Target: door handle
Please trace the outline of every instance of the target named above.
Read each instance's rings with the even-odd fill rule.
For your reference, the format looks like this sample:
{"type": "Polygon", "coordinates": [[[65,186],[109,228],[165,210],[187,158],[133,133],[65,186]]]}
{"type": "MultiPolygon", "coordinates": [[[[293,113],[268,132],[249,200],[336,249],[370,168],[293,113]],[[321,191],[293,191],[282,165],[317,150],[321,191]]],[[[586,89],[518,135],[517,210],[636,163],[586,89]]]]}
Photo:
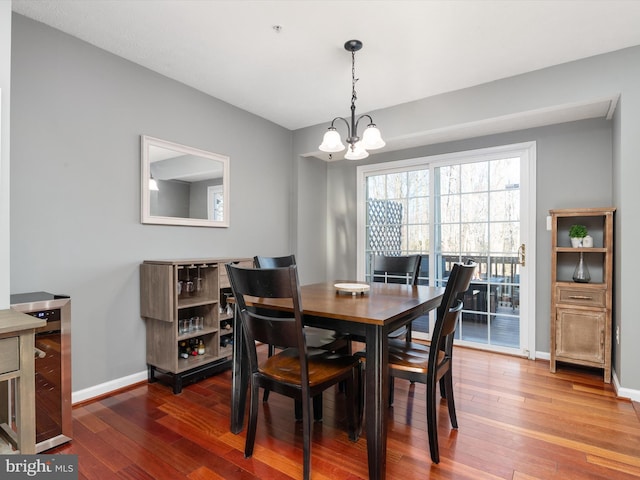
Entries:
{"type": "Polygon", "coordinates": [[[525,266],[526,256],[526,248],[524,243],[523,242],[518,249],[519,262],[523,267],[525,266]]]}

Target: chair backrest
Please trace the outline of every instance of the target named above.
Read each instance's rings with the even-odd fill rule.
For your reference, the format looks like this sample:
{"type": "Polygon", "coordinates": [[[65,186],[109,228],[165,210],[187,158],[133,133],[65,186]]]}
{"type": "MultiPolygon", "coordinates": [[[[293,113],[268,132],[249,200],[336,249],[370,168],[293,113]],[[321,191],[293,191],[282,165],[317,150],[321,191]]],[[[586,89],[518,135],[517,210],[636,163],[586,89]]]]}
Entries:
{"type": "Polygon", "coordinates": [[[303,382],[307,382],[306,355],[306,346],[302,326],[302,313],[297,269],[296,265],[280,268],[244,268],[227,263],[226,267],[233,294],[237,305],[242,325],[249,358],[249,364],[251,371],[255,373],[258,367],[257,356],[255,346],[257,342],[273,345],[277,345],[283,348],[293,347],[297,349],[301,360],[303,382]],[[292,312],[281,310],[247,305],[248,297],[285,299],[284,305],[294,308],[292,312]]]}
{"type": "Polygon", "coordinates": [[[437,310],[437,316],[432,337],[432,345],[438,345],[438,349],[431,349],[434,351],[438,350],[443,351],[450,355],[453,342],[453,334],[457,325],[458,318],[463,307],[462,297],[469,288],[476,267],[476,263],[468,262],[465,264],[454,264],[447,282],[444,295],[441,303],[437,310]]]}
{"type": "Polygon", "coordinates": [[[375,255],[373,265],[373,282],[398,283],[416,285],[419,271],[420,269],[421,255],[393,256],[375,255]]]}
{"type": "Polygon", "coordinates": [[[285,256],[277,257],[254,256],[254,266],[257,268],[271,268],[288,267],[292,265],[296,265],[296,260],[294,254],[285,256]]]}

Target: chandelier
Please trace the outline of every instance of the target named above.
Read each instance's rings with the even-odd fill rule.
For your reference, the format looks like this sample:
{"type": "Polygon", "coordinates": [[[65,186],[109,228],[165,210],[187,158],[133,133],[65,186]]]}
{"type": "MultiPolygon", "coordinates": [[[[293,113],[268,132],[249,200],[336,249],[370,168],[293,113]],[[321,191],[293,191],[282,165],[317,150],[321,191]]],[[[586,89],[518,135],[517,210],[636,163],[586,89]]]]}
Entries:
{"type": "Polygon", "coordinates": [[[356,111],[355,102],[357,98],[355,87],[357,79],[355,77],[355,52],[361,49],[363,45],[361,41],[357,40],[349,40],[344,45],[345,50],[350,51],[352,55],[352,85],[351,110],[350,122],[346,119],[342,117],[337,117],[333,119],[328,130],[324,135],[322,143],[319,147],[320,150],[329,153],[333,153],[340,152],[345,149],[339,134],[334,125],[337,120],[342,120],[347,126],[347,136],[346,141],[349,145],[344,158],[351,160],[359,160],[368,157],[368,150],[372,150],[379,149],[385,146],[379,130],[373,122],[372,117],[366,114],[359,116],[356,121],[355,109],[356,111]],[[369,122],[363,134],[361,140],[357,132],[359,122],[365,117],[369,122]]]}

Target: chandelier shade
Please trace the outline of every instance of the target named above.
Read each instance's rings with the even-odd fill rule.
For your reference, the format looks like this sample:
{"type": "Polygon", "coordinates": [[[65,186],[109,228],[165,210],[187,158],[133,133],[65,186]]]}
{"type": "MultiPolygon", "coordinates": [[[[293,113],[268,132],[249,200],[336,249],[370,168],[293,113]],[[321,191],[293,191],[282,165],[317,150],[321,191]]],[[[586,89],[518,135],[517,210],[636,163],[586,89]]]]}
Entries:
{"type": "Polygon", "coordinates": [[[324,135],[323,140],[318,148],[322,151],[330,154],[340,152],[344,150],[345,146],[342,142],[340,135],[334,125],[336,121],[341,120],[347,125],[347,136],[346,141],[348,144],[345,158],[351,160],[359,160],[368,157],[368,151],[382,148],[386,145],[377,126],[373,123],[373,119],[369,115],[365,114],[360,116],[356,119],[355,109],[356,111],[355,101],[357,97],[355,88],[355,84],[358,79],[355,78],[355,52],[362,48],[362,42],[358,40],[351,40],[344,43],[344,48],[352,53],[352,84],[351,113],[350,121],[342,117],[337,117],[332,121],[328,130],[324,135]],[[358,135],[358,123],[364,118],[368,119],[368,124],[361,138],[358,135]]]}
{"type": "Polygon", "coordinates": [[[359,141],[349,146],[345,155],[345,158],[349,160],[358,160],[366,158],[370,155],[365,149],[362,142],[359,141]]]}
{"type": "Polygon", "coordinates": [[[339,152],[345,149],[345,147],[341,140],[340,135],[334,127],[330,127],[328,131],[324,135],[322,144],[319,146],[320,150],[325,152],[334,153],[339,152]]]}
{"type": "Polygon", "coordinates": [[[375,124],[369,124],[365,130],[363,134],[362,143],[364,148],[368,150],[373,150],[383,148],[386,144],[382,138],[379,130],[375,124]]]}

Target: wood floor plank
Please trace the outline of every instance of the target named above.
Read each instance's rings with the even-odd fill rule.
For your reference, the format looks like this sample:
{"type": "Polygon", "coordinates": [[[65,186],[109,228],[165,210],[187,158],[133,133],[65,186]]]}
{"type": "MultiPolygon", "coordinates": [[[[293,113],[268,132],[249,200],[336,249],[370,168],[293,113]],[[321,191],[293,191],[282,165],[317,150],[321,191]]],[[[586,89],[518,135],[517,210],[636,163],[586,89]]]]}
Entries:
{"type": "Polygon", "coordinates": [[[224,477],[209,469],[205,467],[201,467],[196,470],[186,477],[190,480],[225,480],[225,477],[224,477]]]}

